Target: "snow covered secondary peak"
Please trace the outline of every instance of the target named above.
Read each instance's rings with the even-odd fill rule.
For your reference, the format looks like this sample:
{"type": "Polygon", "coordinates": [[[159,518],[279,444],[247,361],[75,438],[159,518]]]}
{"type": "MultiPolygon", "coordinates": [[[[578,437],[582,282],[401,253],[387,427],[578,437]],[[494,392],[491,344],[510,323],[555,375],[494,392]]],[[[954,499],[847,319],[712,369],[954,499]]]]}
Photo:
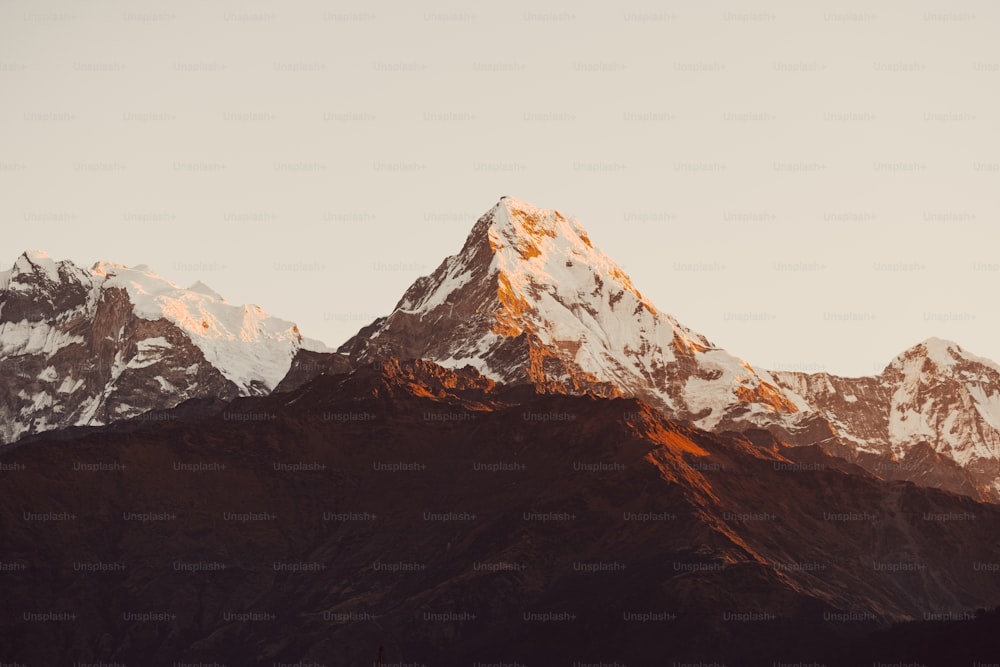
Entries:
{"type": "Polygon", "coordinates": [[[490,378],[507,382],[528,381],[565,390],[646,397],[673,413],[711,429],[736,413],[751,419],[762,414],[797,413],[797,407],[774,386],[766,372],[759,372],[660,310],[635,288],[627,274],[611,259],[595,247],[581,223],[560,213],[505,196],[475,223],[460,253],[447,258],[433,273],[414,282],[389,316],[376,321],[340,349],[360,358],[389,354],[406,358],[426,358],[448,367],[471,365],[490,378]]]}
{"type": "Polygon", "coordinates": [[[302,337],[294,323],[269,316],[257,305],[232,305],[200,281],[185,289],[145,266],[101,261],[86,270],[67,260],[55,261],[42,252],[33,250],[18,257],[11,269],[0,274],[0,376],[4,390],[0,392],[0,443],[12,442],[29,434],[62,427],[106,424],[169,408],[188,399],[209,396],[221,399],[269,393],[284,379],[298,351],[329,352],[324,344],[302,337]]]}
{"type": "MultiPolygon", "coordinates": [[[[954,342],[931,337],[899,354],[879,375],[873,377],[845,378],[822,373],[812,374],[777,372],[773,374],[778,384],[806,410],[822,415],[831,425],[837,436],[856,451],[892,458],[903,471],[913,471],[913,479],[933,478],[935,472],[905,461],[926,449],[961,466],[979,488],[995,501],[1000,498],[1000,364],[969,352],[954,342]]],[[[961,488],[950,487],[960,492],[967,492],[961,488]]]]}
{"type": "Polygon", "coordinates": [[[940,372],[947,372],[967,363],[977,363],[1000,372],[1000,365],[989,359],[968,352],[955,342],[935,337],[931,337],[905,351],[899,355],[890,363],[889,368],[905,372],[911,372],[915,370],[928,371],[927,362],[940,372]]]}
{"type": "Polygon", "coordinates": [[[25,250],[17,259],[14,266],[16,272],[28,272],[40,269],[44,271],[49,270],[56,269],[56,264],[45,250],[25,250]]]}
{"type": "Polygon", "coordinates": [[[0,289],[5,290],[11,289],[18,290],[29,289],[33,286],[48,283],[57,284],[66,280],[66,276],[71,275],[78,271],[77,267],[71,262],[67,261],[56,262],[43,250],[29,250],[22,253],[15,261],[11,269],[0,274],[0,289]]]}
{"type": "Polygon", "coordinates": [[[295,323],[269,316],[259,305],[248,304],[237,306],[228,303],[219,295],[199,282],[191,289],[184,289],[144,267],[129,268],[118,266],[103,275],[103,288],[120,287],[127,291],[138,316],[147,319],[166,319],[185,331],[209,362],[240,387],[248,388],[256,381],[271,389],[278,384],[288,370],[292,358],[302,343],[302,337],[295,323]]]}
{"type": "Polygon", "coordinates": [[[900,452],[921,441],[931,443],[936,450],[963,465],[968,465],[979,460],[1000,460],[1000,365],[966,351],[955,343],[937,338],[931,338],[909,349],[897,357],[882,374],[894,388],[889,418],[890,440],[895,451],[900,452]]]}
{"type": "MultiPolygon", "coordinates": [[[[201,351],[207,360],[244,391],[255,385],[271,389],[284,377],[297,350],[303,346],[303,339],[294,323],[270,316],[257,305],[233,305],[199,281],[186,290],[142,265],[131,268],[123,264],[104,261],[96,262],[88,271],[67,260],[56,263],[43,251],[24,252],[15,262],[11,271],[6,273],[0,286],[5,292],[27,287],[43,295],[52,294],[69,285],[81,285],[88,292],[79,307],[92,309],[106,291],[119,288],[127,293],[136,316],[148,320],[165,319],[181,329],[201,351]]],[[[309,349],[323,349],[322,345],[314,341],[307,341],[309,349]]],[[[16,322],[6,322],[9,340],[16,322]]],[[[10,352],[0,339],[0,357],[10,352]]],[[[49,316],[61,317],[67,313],[53,312],[49,316]]],[[[29,321],[43,318],[25,317],[29,321]]]]}

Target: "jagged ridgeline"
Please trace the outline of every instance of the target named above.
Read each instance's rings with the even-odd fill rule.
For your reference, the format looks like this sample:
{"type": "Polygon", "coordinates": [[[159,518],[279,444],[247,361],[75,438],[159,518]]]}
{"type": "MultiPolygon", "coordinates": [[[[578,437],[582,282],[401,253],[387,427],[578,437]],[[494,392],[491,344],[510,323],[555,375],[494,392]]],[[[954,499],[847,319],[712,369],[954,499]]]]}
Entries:
{"type": "Polygon", "coordinates": [[[390,313],[363,328],[335,352],[301,336],[295,324],[266,315],[257,306],[233,306],[200,282],[184,289],[142,266],[130,268],[101,261],[88,270],[33,252],[18,257],[11,271],[0,274],[0,368],[8,390],[0,396],[0,439],[8,443],[26,434],[73,425],[96,425],[134,418],[199,396],[226,398],[291,390],[320,375],[387,358],[424,359],[449,368],[471,367],[495,382],[530,385],[548,392],[641,398],[669,416],[716,432],[765,428],[791,445],[818,445],[882,478],[910,480],[986,500],[1000,501],[1000,366],[947,341],[932,338],[902,353],[878,376],[854,378],[761,369],[720,348],[649,301],[613,260],[600,251],[578,220],[505,196],[476,222],[458,254],[447,257],[431,275],[417,278],[390,313]]]}

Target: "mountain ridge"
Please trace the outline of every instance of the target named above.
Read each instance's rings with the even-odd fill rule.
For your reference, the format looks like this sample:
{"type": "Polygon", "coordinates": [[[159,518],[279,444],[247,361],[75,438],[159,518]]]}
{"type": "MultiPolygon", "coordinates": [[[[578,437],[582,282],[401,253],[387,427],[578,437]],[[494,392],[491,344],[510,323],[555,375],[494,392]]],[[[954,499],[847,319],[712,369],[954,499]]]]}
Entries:
{"type": "Polygon", "coordinates": [[[852,378],[823,373],[766,370],[747,363],[657,308],[614,261],[598,249],[577,219],[505,196],[475,222],[458,253],[446,257],[431,274],[415,279],[388,315],[375,319],[333,352],[320,343],[302,338],[294,324],[268,316],[256,306],[233,306],[200,280],[184,290],[146,268],[98,261],[89,271],[36,250],[24,252],[0,278],[0,369],[23,377],[12,385],[0,416],[19,424],[0,435],[6,441],[20,433],[71,424],[114,421],[208,392],[221,397],[291,391],[321,374],[334,374],[385,358],[424,359],[451,369],[470,366],[494,382],[532,385],[546,392],[642,398],[674,418],[716,431],[765,428],[792,445],[819,445],[887,479],[909,479],[1000,503],[1000,364],[972,354],[952,341],[931,337],[898,354],[879,374],[852,378]],[[123,364],[151,368],[169,349],[180,346],[172,374],[149,373],[130,390],[128,399],[101,411],[98,398],[59,417],[59,401],[71,402],[84,373],[40,362],[73,345],[97,354],[105,395],[123,364]],[[179,372],[181,359],[191,368],[204,366],[209,376],[189,381],[179,372]],[[150,323],[160,320],[184,334],[172,339],[150,323]],[[128,321],[143,332],[120,341],[128,321]],[[119,358],[115,346],[126,345],[129,362],[119,358]],[[102,339],[83,342],[97,328],[102,339]]]}

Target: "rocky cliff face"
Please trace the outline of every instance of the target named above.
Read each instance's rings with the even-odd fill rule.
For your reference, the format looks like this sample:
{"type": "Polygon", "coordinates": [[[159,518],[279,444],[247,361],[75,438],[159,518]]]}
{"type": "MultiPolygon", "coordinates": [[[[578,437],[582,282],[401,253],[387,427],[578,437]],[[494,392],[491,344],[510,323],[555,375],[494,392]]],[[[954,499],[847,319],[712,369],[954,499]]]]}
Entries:
{"type": "Polygon", "coordinates": [[[287,372],[279,384],[273,390],[277,392],[286,392],[294,390],[321,375],[335,375],[348,372],[354,367],[348,356],[339,353],[300,349],[296,353],[287,372]]]}

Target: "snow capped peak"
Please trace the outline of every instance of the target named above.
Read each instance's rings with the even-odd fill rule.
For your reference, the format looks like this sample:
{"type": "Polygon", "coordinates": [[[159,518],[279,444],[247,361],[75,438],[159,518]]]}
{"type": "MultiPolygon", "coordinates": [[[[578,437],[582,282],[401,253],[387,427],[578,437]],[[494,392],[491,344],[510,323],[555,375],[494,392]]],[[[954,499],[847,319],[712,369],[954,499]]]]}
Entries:
{"type": "Polygon", "coordinates": [[[60,278],[57,264],[49,256],[47,252],[40,250],[27,250],[18,257],[13,266],[10,276],[33,274],[42,276],[53,282],[59,282],[60,278]]]}
{"type": "Polygon", "coordinates": [[[383,354],[426,359],[454,369],[471,364],[490,379],[561,387],[571,391],[616,392],[647,398],[710,429],[730,414],[793,413],[798,408],[775,387],[766,373],[761,374],[660,310],[637,290],[620,266],[595,247],[581,224],[558,211],[541,208],[511,197],[504,197],[477,221],[459,253],[445,259],[433,274],[415,280],[391,314],[365,329],[340,349],[362,359],[383,354]]]}
{"type": "Polygon", "coordinates": [[[0,375],[11,389],[0,399],[0,442],[11,442],[22,435],[70,425],[101,424],[134,417],[149,410],[166,408],[193,397],[214,396],[225,399],[241,395],[259,395],[271,392],[287,374],[296,354],[303,348],[318,352],[330,351],[321,342],[304,338],[294,323],[269,316],[259,305],[230,305],[219,294],[198,280],[186,290],[147,266],[100,261],[87,270],[68,260],[55,262],[44,253],[30,251],[18,257],[12,270],[0,273],[0,375]]]}
{"type": "MultiPolygon", "coordinates": [[[[938,338],[930,338],[907,350],[894,359],[878,380],[891,391],[888,434],[894,453],[900,454],[919,442],[930,442],[935,450],[964,466],[978,459],[994,460],[1000,458],[1000,367],[992,361],[967,352],[954,342],[938,338]]],[[[1000,476],[989,481],[1000,492],[1000,476]]]]}
{"type": "Polygon", "coordinates": [[[493,218],[492,230],[508,238],[516,236],[526,237],[539,236],[555,237],[561,235],[569,238],[586,239],[586,233],[576,220],[570,220],[557,210],[547,210],[521,200],[505,196],[492,208],[493,218]]]}
{"type": "Polygon", "coordinates": [[[946,365],[950,366],[955,364],[962,351],[961,347],[957,343],[932,336],[919,345],[925,352],[927,357],[940,366],[946,365]]]}
{"type": "MultiPolygon", "coordinates": [[[[127,293],[135,315],[144,320],[166,320],[181,329],[201,351],[208,362],[244,391],[261,386],[271,389],[285,376],[294,355],[303,344],[303,338],[294,323],[270,316],[258,305],[232,305],[201,281],[197,281],[186,290],[142,264],[133,266],[107,261],[97,261],[89,270],[81,269],[70,261],[55,262],[43,251],[27,251],[18,258],[12,271],[0,275],[0,284],[5,288],[16,284],[20,290],[42,291],[49,300],[49,294],[59,292],[48,283],[62,284],[70,280],[81,294],[77,301],[95,306],[106,291],[118,288],[127,293]],[[36,276],[19,280],[20,275],[36,276]]],[[[322,349],[323,345],[317,341],[309,341],[312,347],[322,349]]]]}
{"type": "Polygon", "coordinates": [[[922,342],[917,344],[900,354],[890,363],[889,368],[908,373],[926,373],[932,370],[951,372],[958,366],[970,363],[986,366],[994,370],[1000,371],[1000,365],[989,359],[972,354],[953,341],[935,337],[931,337],[922,342]]]}
{"type": "Polygon", "coordinates": [[[931,337],[909,348],[897,356],[890,364],[890,368],[907,372],[921,373],[930,368],[946,369],[955,365],[961,348],[954,342],[935,337],[931,337]]]}
{"type": "Polygon", "coordinates": [[[11,269],[0,273],[0,290],[8,292],[17,292],[30,299],[41,302],[50,302],[56,292],[68,290],[76,292],[90,288],[90,275],[69,260],[55,261],[43,250],[29,250],[22,253],[15,261],[11,269]]]}
{"type": "Polygon", "coordinates": [[[145,264],[130,268],[118,264],[98,263],[93,270],[96,276],[103,276],[103,288],[119,287],[127,291],[138,316],[144,319],[166,319],[185,331],[209,362],[240,387],[246,389],[258,382],[271,389],[282,379],[290,366],[292,358],[301,345],[302,338],[296,326],[291,322],[272,317],[255,305],[230,305],[218,294],[199,281],[187,290],[153,272],[145,264]]]}
{"type": "MultiPolygon", "coordinates": [[[[533,240],[539,242],[546,238],[561,240],[563,245],[592,247],[585,231],[577,220],[567,218],[557,210],[549,210],[537,207],[527,202],[509,197],[503,197],[487,215],[491,217],[489,229],[490,238],[499,248],[508,245],[520,246],[533,240]]],[[[531,255],[531,247],[527,246],[523,249],[531,255]]]]}
{"type": "Polygon", "coordinates": [[[650,313],[656,312],[655,306],[634,288],[630,279],[614,261],[594,247],[583,226],[575,219],[568,218],[557,210],[544,209],[511,197],[504,197],[483,217],[489,221],[486,231],[490,247],[494,255],[492,266],[502,274],[511,288],[529,289],[533,285],[544,284],[567,296],[578,295],[593,290],[597,281],[612,280],[628,292],[650,313]]]}

